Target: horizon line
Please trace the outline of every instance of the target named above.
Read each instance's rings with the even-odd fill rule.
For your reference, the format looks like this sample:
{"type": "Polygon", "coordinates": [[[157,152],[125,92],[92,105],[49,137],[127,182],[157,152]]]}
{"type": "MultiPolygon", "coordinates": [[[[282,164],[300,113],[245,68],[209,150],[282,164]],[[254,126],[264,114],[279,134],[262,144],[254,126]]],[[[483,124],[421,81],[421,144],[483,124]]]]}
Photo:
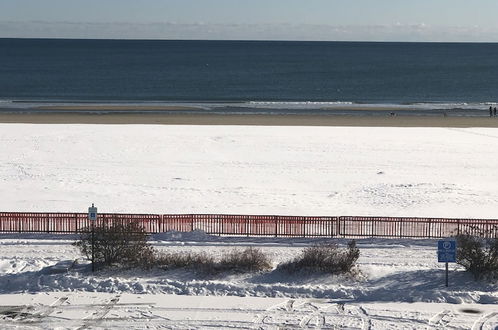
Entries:
{"type": "Polygon", "coordinates": [[[86,38],[78,37],[73,38],[63,37],[6,37],[0,36],[0,40],[77,40],[90,40],[113,41],[197,41],[220,42],[285,42],[289,43],[296,42],[323,43],[392,43],[390,44],[399,43],[403,43],[420,44],[424,43],[437,44],[498,44],[498,41],[400,41],[366,40],[309,40],[287,39],[198,39],[194,38],[190,39],[184,38],[173,39],[151,38],[100,38],[90,37],[86,38]]]}

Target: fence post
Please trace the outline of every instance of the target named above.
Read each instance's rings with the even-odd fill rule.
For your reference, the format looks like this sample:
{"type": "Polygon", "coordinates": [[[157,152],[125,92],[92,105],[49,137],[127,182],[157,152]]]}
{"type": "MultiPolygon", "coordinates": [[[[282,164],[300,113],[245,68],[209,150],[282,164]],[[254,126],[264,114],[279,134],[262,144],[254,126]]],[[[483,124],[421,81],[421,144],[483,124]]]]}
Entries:
{"type": "Polygon", "coordinates": [[[275,232],[274,236],[277,237],[278,237],[278,217],[276,216],[274,216],[275,228],[275,232]]]}
{"type": "Polygon", "coordinates": [[[223,232],[224,234],[225,225],[223,217],[216,216],[217,221],[221,224],[217,227],[220,228],[219,232],[219,236],[221,236],[223,232]]]}
{"type": "Polygon", "coordinates": [[[50,220],[49,218],[49,214],[46,214],[46,232],[49,233],[49,224],[50,220]]]}

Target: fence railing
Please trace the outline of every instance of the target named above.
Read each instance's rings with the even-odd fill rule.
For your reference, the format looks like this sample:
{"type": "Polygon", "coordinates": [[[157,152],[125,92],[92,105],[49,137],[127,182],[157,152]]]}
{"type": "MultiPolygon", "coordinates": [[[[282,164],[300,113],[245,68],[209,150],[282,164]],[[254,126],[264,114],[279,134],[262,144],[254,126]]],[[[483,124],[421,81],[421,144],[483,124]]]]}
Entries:
{"type": "MultiPolygon", "coordinates": [[[[465,232],[476,234],[486,233],[487,236],[498,237],[498,219],[462,219],[438,218],[383,217],[335,216],[329,217],[297,216],[249,215],[208,214],[99,214],[95,225],[109,225],[115,222],[138,222],[148,233],[160,233],[174,230],[179,231],[188,231],[201,230],[209,234],[247,236],[304,237],[387,237],[410,238],[439,238],[452,236],[465,232]]],[[[74,233],[87,231],[91,224],[86,213],[38,213],[0,212],[0,232],[33,233],[74,233]]]]}

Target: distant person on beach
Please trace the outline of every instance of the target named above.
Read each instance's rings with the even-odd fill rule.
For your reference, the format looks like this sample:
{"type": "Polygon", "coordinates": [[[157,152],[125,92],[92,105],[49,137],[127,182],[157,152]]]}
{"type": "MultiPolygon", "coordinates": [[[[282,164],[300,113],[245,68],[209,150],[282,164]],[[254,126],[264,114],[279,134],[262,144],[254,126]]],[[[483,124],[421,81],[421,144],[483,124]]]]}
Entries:
{"type": "Polygon", "coordinates": [[[495,106],[493,110],[493,115],[496,116],[497,110],[495,106]]]}
{"type": "Polygon", "coordinates": [[[490,105],[489,110],[489,116],[492,117],[493,113],[493,109],[490,105]]]}

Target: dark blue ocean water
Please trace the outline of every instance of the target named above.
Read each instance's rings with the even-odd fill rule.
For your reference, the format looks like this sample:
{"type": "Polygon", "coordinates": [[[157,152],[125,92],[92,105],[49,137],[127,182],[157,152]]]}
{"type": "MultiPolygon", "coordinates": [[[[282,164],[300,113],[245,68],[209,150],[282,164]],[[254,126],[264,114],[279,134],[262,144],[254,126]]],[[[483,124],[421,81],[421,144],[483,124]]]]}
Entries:
{"type": "Polygon", "coordinates": [[[249,101],[300,102],[337,102],[397,104],[420,103],[480,104],[498,101],[498,44],[456,43],[376,43],[352,42],[183,41],[92,40],[0,39],[0,101],[130,101],[245,102],[249,101]]]}

